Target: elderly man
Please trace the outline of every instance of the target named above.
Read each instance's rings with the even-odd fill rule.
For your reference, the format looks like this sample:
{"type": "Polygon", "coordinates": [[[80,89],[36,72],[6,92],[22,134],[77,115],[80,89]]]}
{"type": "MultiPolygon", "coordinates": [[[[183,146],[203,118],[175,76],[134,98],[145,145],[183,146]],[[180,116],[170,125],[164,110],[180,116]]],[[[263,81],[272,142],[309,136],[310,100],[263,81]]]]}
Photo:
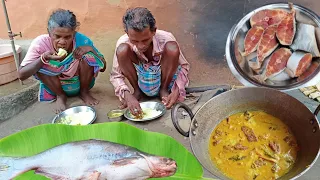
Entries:
{"type": "Polygon", "coordinates": [[[137,115],[141,114],[141,108],[139,104],[139,100],[143,94],[150,97],[159,96],[166,107],[170,108],[178,101],[183,101],[186,95],[185,88],[189,82],[188,78],[189,64],[183,55],[175,38],[171,33],[161,30],[157,30],[155,19],[149,10],[141,7],[128,9],[123,17],[123,23],[126,34],[120,37],[117,42],[110,79],[115,89],[115,93],[119,98],[122,103],[122,108],[128,107],[132,114],[137,115]],[[127,78],[133,88],[133,91],[130,90],[124,79],[127,78]]]}

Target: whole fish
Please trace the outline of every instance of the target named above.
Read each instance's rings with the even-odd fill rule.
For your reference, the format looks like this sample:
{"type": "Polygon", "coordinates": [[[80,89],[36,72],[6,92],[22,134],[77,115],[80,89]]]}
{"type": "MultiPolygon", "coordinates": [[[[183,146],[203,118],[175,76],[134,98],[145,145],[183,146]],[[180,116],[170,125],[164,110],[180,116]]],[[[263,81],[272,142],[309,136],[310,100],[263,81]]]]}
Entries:
{"type": "Polygon", "coordinates": [[[52,179],[67,180],[77,180],[84,179],[99,180],[103,179],[112,180],[140,180],[149,178],[164,177],[171,176],[176,173],[177,166],[175,161],[169,158],[147,154],[131,147],[102,140],[86,140],[63,144],[55,147],[33,156],[29,157],[16,158],[8,157],[0,157],[0,180],[5,180],[14,178],[19,175],[30,170],[35,170],[35,173],[45,176],[52,179]]]}

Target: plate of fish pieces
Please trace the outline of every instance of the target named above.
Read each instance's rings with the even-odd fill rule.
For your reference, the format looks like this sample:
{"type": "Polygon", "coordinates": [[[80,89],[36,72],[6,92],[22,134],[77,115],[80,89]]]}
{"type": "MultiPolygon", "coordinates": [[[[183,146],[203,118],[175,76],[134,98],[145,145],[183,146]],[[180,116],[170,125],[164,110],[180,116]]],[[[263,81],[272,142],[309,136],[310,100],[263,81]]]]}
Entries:
{"type": "Polygon", "coordinates": [[[278,3],[276,4],[270,4],[256,9],[244,16],[237,24],[233,26],[228,36],[226,47],[226,57],[229,67],[232,72],[238,79],[241,83],[247,86],[263,86],[283,90],[288,90],[300,88],[317,84],[320,78],[320,22],[319,16],[309,9],[302,6],[290,3],[278,3]]]}

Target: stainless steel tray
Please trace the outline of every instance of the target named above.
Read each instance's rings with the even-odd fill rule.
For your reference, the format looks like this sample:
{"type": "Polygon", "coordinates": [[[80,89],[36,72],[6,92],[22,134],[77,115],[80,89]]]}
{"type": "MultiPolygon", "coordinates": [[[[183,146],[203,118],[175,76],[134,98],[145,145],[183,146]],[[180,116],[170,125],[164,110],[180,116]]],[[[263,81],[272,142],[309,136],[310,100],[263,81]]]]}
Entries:
{"type": "MultiPolygon", "coordinates": [[[[251,77],[247,74],[246,69],[241,68],[238,62],[242,61],[242,57],[239,52],[238,48],[243,49],[243,44],[246,33],[251,28],[250,23],[250,17],[255,13],[261,10],[268,9],[284,9],[289,11],[289,7],[287,3],[279,3],[275,4],[271,4],[263,6],[252,11],[245,16],[236,24],[232,28],[229,33],[226,44],[226,57],[228,65],[230,69],[233,74],[243,85],[251,87],[262,86],[277,89],[283,91],[285,91],[313,85],[317,84],[320,80],[320,67],[318,67],[316,71],[308,77],[303,80],[298,82],[298,81],[294,79],[290,80],[277,82],[267,81],[264,83],[259,82],[255,79],[251,77]]],[[[296,16],[299,16],[305,20],[308,24],[312,24],[317,27],[320,27],[320,20],[317,14],[310,10],[306,8],[299,5],[294,5],[296,12],[296,16]]]]}

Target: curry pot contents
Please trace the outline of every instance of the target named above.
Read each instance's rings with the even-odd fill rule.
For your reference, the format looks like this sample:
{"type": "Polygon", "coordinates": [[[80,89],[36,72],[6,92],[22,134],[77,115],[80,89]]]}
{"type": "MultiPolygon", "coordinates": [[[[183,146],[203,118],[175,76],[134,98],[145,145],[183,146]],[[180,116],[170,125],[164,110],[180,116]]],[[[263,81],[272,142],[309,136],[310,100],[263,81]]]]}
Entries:
{"type": "Polygon", "coordinates": [[[209,146],[209,152],[211,159],[220,171],[230,178],[240,180],[265,180],[276,179],[287,173],[293,166],[295,162],[298,148],[296,140],[288,127],[279,119],[261,111],[245,111],[247,112],[234,114],[220,122],[211,134],[209,146]]]}

